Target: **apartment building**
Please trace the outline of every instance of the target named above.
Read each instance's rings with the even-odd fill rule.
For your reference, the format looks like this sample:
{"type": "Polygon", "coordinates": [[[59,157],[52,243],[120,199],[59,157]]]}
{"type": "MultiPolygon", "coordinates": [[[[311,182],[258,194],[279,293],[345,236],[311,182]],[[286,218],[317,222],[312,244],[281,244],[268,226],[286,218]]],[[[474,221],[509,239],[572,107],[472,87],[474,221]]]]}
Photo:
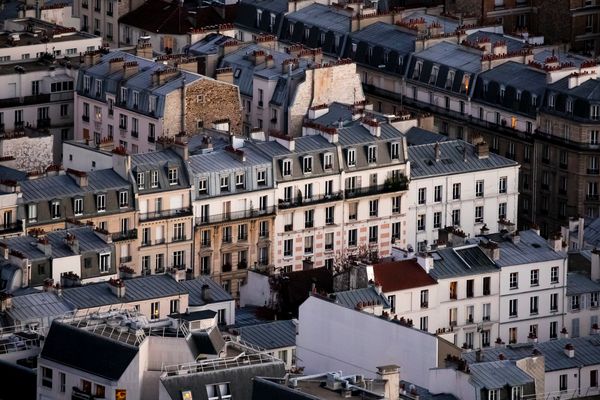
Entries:
{"type": "Polygon", "coordinates": [[[125,15],[143,4],[143,0],[124,0],[126,1],[102,0],[78,0],[73,3],[73,17],[79,19],[80,24],[79,29],[83,32],[88,32],[101,38],[102,42],[113,48],[119,47],[121,40],[119,36],[119,19],[125,15]]]}
{"type": "Polygon", "coordinates": [[[164,150],[143,154],[128,155],[122,148],[113,151],[114,170],[123,178],[128,179],[133,186],[133,195],[136,206],[137,223],[136,227],[138,234],[134,243],[121,245],[121,257],[127,256],[125,252],[130,251],[135,247],[137,251],[137,259],[131,264],[134,274],[148,275],[173,270],[177,271],[178,280],[185,279],[188,272],[192,273],[193,251],[193,213],[190,196],[190,180],[186,166],[187,160],[187,146],[183,143],[164,140],[164,150]]]}
{"type": "Polygon", "coordinates": [[[0,185],[0,213],[2,216],[2,220],[0,224],[0,238],[4,238],[21,235],[24,233],[24,227],[22,221],[19,217],[18,210],[18,205],[21,195],[18,190],[18,185],[13,185],[13,182],[5,182],[0,185]]]}
{"type": "Polygon", "coordinates": [[[461,140],[449,140],[439,142],[408,146],[408,153],[411,164],[411,183],[408,195],[409,216],[414,223],[407,226],[407,243],[420,252],[436,245],[440,239],[438,232],[447,226],[462,230],[466,236],[473,237],[481,233],[481,229],[496,233],[502,228],[501,221],[517,221],[518,180],[519,166],[516,162],[490,152],[487,144],[481,141],[474,146],[461,140]]]}
{"type": "MultiPolygon", "coordinates": [[[[122,147],[132,154],[155,151],[157,138],[164,136],[172,138],[181,132],[186,132],[191,135],[199,132],[203,126],[212,127],[215,123],[232,132],[241,132],[241,117],[239,92],[236,86],[172,67],[121,51],[116,51],[103,55],[97,52],[86,54],[77,81],[75,99],[75,140],[88,140],[96,144],[112,143],[114,147],[122,147]]],[[[138,45],[138,54],[143,54],[152,49],[144,43],[138,45]]]]}
{"type": "Polygon", "coordinates": [[[499,337],[506,343],[522,343],[528,341],[546,341],[558,338],[564,326],[566,309],[564,303],[567,287],[567,256],[562,247],[562,239],[558,236],[545,240],[534,230],[515,232],[508,227],[499,233],[480,237],[480,245],[500,269],[500,295],[499,299],[500,317],[499,337]]]}
{"type": "Polygon", "coordinates": [[[273,264],[273,246],[274,222],[276,213],[273,168],[272,160],[254,147],[245,144],[244,139],[234,137],[227,141],[222,138],[205,136],[199,154],[190,155],[188,166],[193,180],[194,191],[192,195],[195,219],[195,250],[194,254],[196,274],[208,275],[225,287],[227,291],[239,298],[239,285],[247,279],[247,268],[266,270],[273,264]]]}
{"type": "Polygon", "coordinates": [[[288,271],[325,265],[332,268],[341,259],[355,253],[370,253],[383,257],[390,254],[392,238],[402,241],[406,206],[402,198],[408,187],[408,169],[405,138],[399,129],[403,130],[416,121],[400,117],[394,118],[371,114],[362,106],[354,107],[336,103],[311,110],[304,126],[304,136],[295,138],[271,134],[270,141],[254,145],[274,160],[274,171],[278,212],[275,222],[274,251],[276,266],[288,271]]]}
{"type": "Polygon", "coordinates": [[[2,288],[10,293],[22,288],[48,286],[55,283],[61,286],[93,282],[101,280],[107,280],[116,276],[117,272],[117,264],[115,258],[114,245],[104,237],[97,234],[92,227],[81,227],[54,231],[46,234],[38,233],[17,237],[3,239],[0,243],[3,250],[2,259],[2,288]]]}
{"type": "Polygon", "coordinates": [[[59,3],[48,2],[50,3],[40,5],[39,2],[37,5],[33,4],[26,4],[18,13],[19,18],[35,18],[65,27],[79,30],[80,26],[79,18],[73,17],[73,4],[59,3]]]}

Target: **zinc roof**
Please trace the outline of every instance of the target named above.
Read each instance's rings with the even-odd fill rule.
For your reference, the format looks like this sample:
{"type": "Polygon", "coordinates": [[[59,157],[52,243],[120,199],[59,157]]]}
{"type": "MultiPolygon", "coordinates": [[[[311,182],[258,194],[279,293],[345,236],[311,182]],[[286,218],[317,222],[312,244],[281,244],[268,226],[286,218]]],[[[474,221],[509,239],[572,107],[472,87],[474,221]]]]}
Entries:
{"type": "Polygon", "coordinates": [[[600,283],[595,282],[586,276],[582,274],[578,273],[567,273],[567,288],[566,295],[569,296],[577,295],[587,293],[600,292],[600,283]]]}
{"type": "Polygon", "coordinates": [[[476,245],[441,249],[431,253],[434,261],[433,268],[430,272],[431,276],[435,279],[441,279],[454,277],[497,272],[498,269],[494,262],[476,245]]]}
{"type": "Polygon", "coordinates": [[[550,246],[545,239],[540,236],[533,230],[519,231],[520,240],[516,244],[511,240],[505,237],[501,233],[488,235],[484,237],[497,243],[500,249],[500,258],[496,260],[496,264],[501,267],[557,260],[557,261],[567,259],[567,254],[561,251],[555,252],[550,246]]]}
{"type": "Polygon", "coordinates": [[[19,296],[12,297],[12,307],[6,313],[12,320],[22,322],[44,318],[61,316],[74,310],[74,307],[66,301],[60,298],[53,292],[40,292],[19,296]]]}
{"type": "Polygon", "coordinates": [[[354,309],[358,303],[367,303],[372,302],[379,305],[382,305],[384,309],[391,308],[391,306],[385,296],[377,291],[373,286],[365,288],[350,290],[349,291],[335,292],[335,302],[347,308],[354,309]]]}
{"type": "Polygon", "coordinates": [[[202,276],[195,279],[182,281],[177,283],[189,293],[189,306],[201,306],[210,303],[215,303],[227,301],[232,301],[233,297],[223,289],[223,287],[208,277],[202,276]],[[202,287],[207,284],[210,288],[210,292],[211,300],[207,302],[202,297],[202,287]]]}
{"type": "Polygon", "coordinates": [[[453,43],[441,42],[435,45],[415,54],[417,58],[430,61],[473,74],[479,73],[481,69],[481,52],[473,51],[453,43]]]}
{"type": "Polygon", "coordinates": [[[264,349],[269,350],[287,347],[294,347],[296,344],[296,324],[291,320],[283,320],[266,323],[262,323],[255,325],[251,325],[237,328],[243,341],[250,343],[264,349]]]}
{"type": "Polygon", "coordinates": [[[511,386],[519,386],[534,382],[534,379],[522,370],[512,361],[506,360],[496,361],[479,363],[470,365],[471,377],[472,383],[480,388],[493,389],[501,389],[507,385],[511,386]]]}
{"type": "Polygon", "coordinates": [[[314,3],[297,11],[287,14],[287,19],[291,22],[302,22],[308,26],[313,26],[322,27],[334,32],[344,34],[350,32],[350,22],[351,18],[346,14],[335,9],[319,3],[314,3]]]}

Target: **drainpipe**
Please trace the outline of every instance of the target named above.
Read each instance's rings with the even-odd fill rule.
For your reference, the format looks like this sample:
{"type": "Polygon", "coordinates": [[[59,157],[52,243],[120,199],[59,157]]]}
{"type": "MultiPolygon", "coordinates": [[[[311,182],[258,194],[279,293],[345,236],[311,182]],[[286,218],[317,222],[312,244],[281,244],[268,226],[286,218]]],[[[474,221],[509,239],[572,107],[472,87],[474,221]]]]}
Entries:
{"type": "Polygon", "coordinates": [[[181,97],[181,126],[180,133],[186,131],[185,127],[186,107],[185,101],[186,97],[185,80],[185,75],[183,71],[181,71],[182,76],[181,97]]]}

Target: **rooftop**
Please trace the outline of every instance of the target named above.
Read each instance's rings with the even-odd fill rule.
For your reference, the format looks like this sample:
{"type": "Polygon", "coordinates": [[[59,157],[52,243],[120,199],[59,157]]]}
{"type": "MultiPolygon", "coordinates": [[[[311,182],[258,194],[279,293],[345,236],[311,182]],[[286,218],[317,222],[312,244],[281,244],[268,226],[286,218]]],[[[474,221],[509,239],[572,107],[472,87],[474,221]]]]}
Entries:
{"type": "Polygon", "coordinates": [[[336,303],[348,308],[355,309],[359,304],[370,305],[381,305],[385,309],[392,308],[386,296],[378,291],[374,286],[368,286],[367,288],[363,288],[333,293],[331,296],[336,303]]]}
{"type": "Polygon", "coordinates": [[[443,65],[469,73],[474,74],[481,72],[481,60],[482,52],[466,48],[456,44],[445,42],[440,42],[440,43],[414,54],[415,58],[426,60],[443,65]]]}
{"type": "Polygon", "coordinates": [[[476,245],[439,249],[431,253],[434,261],[430,274],[435,280],[440,279],[488,273],[497,272],[498,268],[494,262],[476,245]]]}
{"type": "Polygon", "coordinates": [[[378,46],[398,52],[399,55],[404,55],[414,52],[416,36],[401,30],[401,28],[395,25],[383,22],[377,22],[350,34],[353,41],[363,41],[372,45],[378,46]]]}
{"type": "Polygon", "coordinates": [[[223,287],[207,276],[200,276],[195,279],[178,282],[178,285],[185,291],[189,292],[189,297],[188,301],[190,306],[202,306],[208,304],[223,302],[228,301],[233,301],[233,297],[228,292],[223,289],[223,287]],[[210,290],[209,298],[203,297],[203,292],[202,288],[207,284],[210,290]]]}
{"type": "Polygon", "coordinates": [[[12,297],[12,306],[6,313],[13,321],[22,323],[29,321],[41,320],[47,318],[59,317],[74,311],[74,307],[54,294],[49,292],[40,292],[17,296],[12,297]]]}
{"type": "Polygon", "coordinates": [[[240,327],[235,329],[239,334],[241,339],[245,342],[263,349],[269,350],[288,347],[296,347],[296,339],[297,321],[289,320],[276,321],[240,327]]]}
{"type": "Polygon", "coordinates": [[[484,238],[497,243],[500,249],[500,258],[496,260],[496,264],[501,267],[549,261],[557,261],[567,259],[567,254],[561,251],[557,252],[553,250],[545,239],[539,235],[533,230],[519,231],[520,240],[515,244],[505,233],[498,233],[470,239],[472,241],[480,241],[484,238]]]}
{"type": "Polygon", "coordinates": [[[489,81],[495,81],[507,87],[511,87],[517,90],[524,90],[536,95],[540,98],[542,97],[546,88],[546,73],[537,69],[532,68],[524,64],[510,61],[501,64],[491,69],[481,73],[479,76],[484,82],[489,81]]]}
{"type": "Polygon", "coordinates": [[[48,44],[62,42],[98,38],[95,36],[85,32],[80,32],[73,28],[68,28],[38,19],[34,18],[19,18],[5,21],[5,27],[9,27],[9,31],[0,32],[0,48],[9,48],[41,44],[48,44]]]}
{"type": "Polygon", "coordinates": [[[600,292],[600,283],[592,281],[588,276],[578,273],[567,273],[567,288],[566,295],[569,296],[578,295],[588,293],[596,293],[600,292]]]}
{"type": "Polygon", "coordinates": [[[482,158],[478,157],[475,146],[461,140],[445,140],[440,142],[409,146],[408,149],[408,154],[411,165],[411,179],[417,179],[435,176],[457,174],[508,167],[517,167],[519,163],[491,152],[488,157],[482,158]],[[439,144],[440,156],[436,162],[435,149],[439,144]]]}
{"type": "Polygon", "coordinates": [[[383,293],[389,293],[402,290],[434,285],[438,283],[413,259],[410,260],[394,262],[387,262],[373,265],[373,270],[375,281],[382,285],[383,293]]]}
{"type": "Polygon", "coordinates": [[[286,15],[287,19],[291,22],[300,22],[307,26],[316,26],[325,28],[336,33],[345,34],[350,32],[350,27],[351,17],[344,12],[332,7],[317,3],[313,3],[296,11],[290,13],[286,15]]]}
{"type": "Polygon", "coordinates": [[[531,383],[534,383],[534,379],[522,370],[516,366],[515,361],[505,360],[500,361],[495,361],[478,363],[470,365],[471,378],[474,385],[480,388],[491,389],[501,389],[508,385],[511,386],[520,386],[531,383]]]}

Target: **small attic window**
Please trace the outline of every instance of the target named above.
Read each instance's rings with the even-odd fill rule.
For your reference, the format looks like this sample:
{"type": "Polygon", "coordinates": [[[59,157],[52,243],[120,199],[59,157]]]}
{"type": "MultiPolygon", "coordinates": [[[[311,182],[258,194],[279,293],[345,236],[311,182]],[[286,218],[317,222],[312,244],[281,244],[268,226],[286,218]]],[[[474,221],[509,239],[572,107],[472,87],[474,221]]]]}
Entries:
{"type": "Polygon", "coordinates": [[[237,79],[238,79],[241,73],[241,68],[236,68],[235,72],[234,73],[234,78],[237,79]]]}

